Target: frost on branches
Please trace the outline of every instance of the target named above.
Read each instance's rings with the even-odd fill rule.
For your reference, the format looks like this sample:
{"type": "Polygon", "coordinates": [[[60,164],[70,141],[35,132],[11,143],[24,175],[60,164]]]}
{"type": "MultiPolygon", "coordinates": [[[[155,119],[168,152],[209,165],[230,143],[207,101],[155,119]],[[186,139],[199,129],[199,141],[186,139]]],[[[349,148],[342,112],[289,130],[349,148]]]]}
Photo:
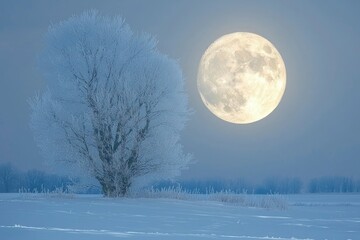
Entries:
{"type": "Polygon", "coordinates": [[[46,46],[40,57],[41,66],[48,84],[47,90],[42,94],[31,101],[32,112],[31,123],[38,144],[47,159],[78,165],[85,169],[99,181],[105,196],[114,197],[126,195],[136,181],[146,181],[175,177],[189,162],[191,157],[183,152],[179,139],[179,132],[183,129],[188,116],[187,99],[183,89],[183,79],[181,71],[177,63],[156,50],[156,40],[147,34],[134,34],[121,18],[104,17],[95,12],[86,12],[81,15],[73,17],[49,28],[46,38],[46,46]]]}

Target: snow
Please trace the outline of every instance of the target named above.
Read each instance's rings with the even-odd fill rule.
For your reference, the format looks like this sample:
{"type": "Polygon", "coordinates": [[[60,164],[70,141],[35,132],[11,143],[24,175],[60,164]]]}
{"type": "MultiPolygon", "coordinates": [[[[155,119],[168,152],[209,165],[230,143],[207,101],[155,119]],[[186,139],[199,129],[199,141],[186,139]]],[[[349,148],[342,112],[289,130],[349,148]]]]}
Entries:
{"type": "Polygon", "coordinates": [[[12,194],[0,194],[0,239],[5,240],[30,239],[43,240],[92,239],[217,239],[263,239],[286,240],[323,239],[360,239],[360,195],[298,195],[286,196],[290,206],[285,210],[242,207],[214,201],[188,201],[172,199],[148,199],[144,198],[136,199],[107,199],[97,195],[76,195],[68,197],[39,196],[12,194]]]}

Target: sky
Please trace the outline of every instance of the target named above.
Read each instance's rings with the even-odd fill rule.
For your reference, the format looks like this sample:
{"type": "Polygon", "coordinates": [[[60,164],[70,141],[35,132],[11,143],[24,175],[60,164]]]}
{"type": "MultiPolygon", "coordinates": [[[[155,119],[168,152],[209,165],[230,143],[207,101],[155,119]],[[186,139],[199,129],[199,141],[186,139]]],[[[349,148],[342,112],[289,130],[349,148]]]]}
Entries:
{"type": "Polygon", "coordinates": [[[182,141],[185,151],[194,155],[194,162],[183,172],[182,179],[244,178],[256,182],[268,177],[298,177],[305,180],[315,177],[340,175],[360,178],[360,80],[359,76],[360,52],[360,1],[243,1],[185,0],[179,1],[155,0],[103,1],[99,0],[57,1],[46,0],[40,1],[15,0],[11,1],[0,1],[0,163],[9,162],[24,170],[35,168],[49,170],[36,145],[29,127],[30,110],[28,100],[46,88],[46,83],[37,67],[37,56],[43,47],[43,38],[49,25],[66,19],[75,14],[79,14],[86,10],[95,9],[106,15],[121,15],[134,31],[143,31],[155,35],[159,42],[158,47],[160,51],[177,60],[182,68],[185,79],[185,87],[189,97],[189,105],[194,112],[182,134],[182,141]],[[267,117],[255,123],[243,125],[231,124],[216,117],[203,104],[197,89],[197,73],[201,56],[210,44],[222,35],[235,32],[251,32],[263,36],[272,42],[283,57],[287,72],[287,86],[279,106],[267,117]]]}

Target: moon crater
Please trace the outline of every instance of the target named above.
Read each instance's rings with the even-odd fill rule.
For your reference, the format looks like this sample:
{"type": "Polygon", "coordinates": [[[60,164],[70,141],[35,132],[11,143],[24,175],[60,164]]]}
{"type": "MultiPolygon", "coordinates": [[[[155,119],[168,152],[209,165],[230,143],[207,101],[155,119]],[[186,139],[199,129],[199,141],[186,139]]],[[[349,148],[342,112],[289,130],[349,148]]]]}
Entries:
{"type": "Polygon", "coordinates": [[[244,124],[257,121],[267,116],[276,108],[280,101],[285,90],[286,80],[286,72],[285,65],[280,54],[271,42],[260,36],[252,33],[239,32],[226,35],[223,36],[210,45],[202,57],[199,67],[197,85],[202,100],[209,110],[218,117],[226,121],[239,124],[244,124]]]}

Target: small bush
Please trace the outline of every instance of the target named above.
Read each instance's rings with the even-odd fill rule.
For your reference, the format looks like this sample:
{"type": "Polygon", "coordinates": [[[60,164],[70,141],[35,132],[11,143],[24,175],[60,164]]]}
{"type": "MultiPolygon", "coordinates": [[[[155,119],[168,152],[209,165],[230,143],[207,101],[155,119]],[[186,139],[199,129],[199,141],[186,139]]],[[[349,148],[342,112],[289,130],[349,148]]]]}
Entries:
{"type": "Polygon", "coordinates": [[[249,207],[271,209],[278,209],[283,210],[287,209],[288,205],[287,200],[282,196],[278,194],[259,195],[249,194],[244,193],[240,194],[229,191],[213,192],[212,193],[211,188],[207,194],[201,194],[197,191],[190,192],[183,189],[179,186],[175,187],[173,186],[171,187],[158,189],[150,188],[143,191],[134,193],[130,195],[130,197],[139,198],[161,198],[182,200],[203,201],[212,201],[221,202],[226,204],[244,207],[249,207]]]}

